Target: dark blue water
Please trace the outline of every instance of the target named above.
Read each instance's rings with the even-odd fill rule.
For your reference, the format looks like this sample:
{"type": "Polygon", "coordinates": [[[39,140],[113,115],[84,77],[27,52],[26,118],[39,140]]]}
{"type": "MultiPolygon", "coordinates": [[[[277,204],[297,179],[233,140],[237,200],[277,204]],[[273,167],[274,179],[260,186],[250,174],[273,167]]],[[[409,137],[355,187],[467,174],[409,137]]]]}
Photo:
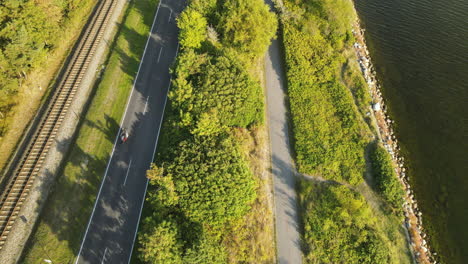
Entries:
{"type": "Polygon", "coordinates": [[[431,243],[438,253],[443,263],[468,263],[468,0],[354,0],[363,26],[366,30],[366,37],[372,58],[377,69],[377,75],[383,86],[383,94],[396,125],[395,129],[408,164],[411,183],[423,213],[424,225],[430,235],[431,243]]]}

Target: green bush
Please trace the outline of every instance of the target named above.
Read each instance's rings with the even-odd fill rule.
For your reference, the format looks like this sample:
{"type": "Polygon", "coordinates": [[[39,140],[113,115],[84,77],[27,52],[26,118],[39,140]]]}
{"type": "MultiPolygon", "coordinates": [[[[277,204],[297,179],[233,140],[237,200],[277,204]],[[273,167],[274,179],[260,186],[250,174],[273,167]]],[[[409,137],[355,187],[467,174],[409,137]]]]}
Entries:
{"type": "Polygon", "coordinates": [[[234,48],[238,51],[240,51],[255,57],[263,55],[266,51],[267,45],[275,35],[277,26],[277,19],[275,15],[269,11],[269,7],[262,1],[242,0],[226,0],[223,4],[220,18],[220,22],[217,27],[222,37],[222,41],[223,45],[234,48]]]}
{"type": "MultiPolygon", "coordinates": [[[[337,75],[342,64],[346,61],[343,55],[335,48],[337,39],[343,39],[343,37],[335,38],[329,36],[335,32],[325,34],[318,30],[310,30],[311,26],[322,27],[311,14],[304,15],[302,20],[292,18],[284,20],[283,35],[286,59],[288,88],[292,118],[297,165],[300,172],[313,175],[319,175],[327,179],[354,184],[360,183],[365,169],[364,148],[367,142],[364,138],[363,125],[361,121],[351,93],[342,83],[337,75]]],[[[295,10],[296,6],[286,2],[288,8],[295,10]]],[[[340,32],[335,33],[340,36],[347,34],[340,32]]],[[[314,2],[317,7],[323,2],[314,2]]]]}
{"type": "Polygon", "coordinates": [[[140,236],[139,242],[143,246],[139,249],[141,260],[152,263],[158,263],[177,264],[182,263],[182,249],[183,245],[179,231],[176,223],[170,220],[166,220],[160,223],[155,223],[152,218],[147,218],[144,226],[146,231],[140,236]]]}
{"type": "Polygon", "coordinates": [[[302,182],[301,187],[301,192],[303,196],[301,200],[301,206],[304,213],[303,217],[305,234],[304,239],[307,249],[305,253],[305,259],[307,263],[369,263],[373,264],[384,263],[389,263],[388,248],[387,250],[375,227],[377,219],[373,217],[371,209],[362,196],[358,193],[342,185],[330,186],[315,184],[308,182],[302,182]]]}
{"type": "Polygon", "coordinates": [[[228,134],[224,133],[223,135],[196,136],[192,139],[181,142],[178,148],[174,150],[178,155],[172,162],[164,163],[159,167],[163,169],[154,168],[148,172],[152,185],[161,190],[157,198],[159,203],[166,205],[175,205],[189,220],[209,226],[219,226],[227,222],[237,220],[248,211],[250,203],[255,199],[255,181],[236,145],[228,134]],[[153,173],[157,175],[157,180],[153,180],[153,173]],[[161,179],[173,181],[161,183],[161,179]]]}
{"type": "Polygon", "coordinates": [[[177,19],[177,23],[180,30],[179,37],[179,41],[182,47],[193,48],[200,48],[202,41],[204,41],[206,37],[206,33],[207,21],[203,15],[197,11],[191,8],[186,8],[177,19]]]}
{"type": "Polygon", "coordinates": [[[189,0],[189,7],[194,9],[201,13],[205,16],[209,18],[209,17],[213,17],[217,15],[217,10],[216,12],[218,2],[220,1],[216,0],[189,0]]]}
{"type": "Polygon", "coordinates": [[[392,160],[389,153],[379,144],[376,144],[372,147],[371,154],[371,159],[373,172],[375,176],[376,182],[376,186],[379,192],[392,207],[395,212],[401,212],[401,208],[403,201],[404,191],[402,185],[398,180],[392,160]]]}
{"type": "Polygon", "coordinates": [[[173,105],[179,109],[181,121],[185,126],[190,126],[196,124],[198,118],[204,113],[211,111],[217,112],[219,118],[224,125],[239,127],[246,127],[254,123],[261,123],[263,116],[263,106],[262,93],[260,84],[252,79],[244,67],[233,58],[222,55],[221,56],[213,57],[206,54],[202,55],[197,55],[192,51],[188,51],[182,54],[176,69],[177,77],[170,95],[173,105]]]}
{"type": "Polygon", "coordinates": [[[185,263],[190,264],[223,264],[227,263],[227,253],[225,248],[218,240],[211,237],[204,233],[199,239],[192,247],[188,249],[184,257],[185,263]]]}
{"type": "Polygon", "coordinates": [[[148,217],[143,220],[144,224],[144,228],[142,233],[139,238],[139,242],[141,246],[138,251],[141,260],[147,263],[182,264],[223,264],[227,262],[227,254],[224,247],[220,242],[218,238],[209,235],[205,233],[197,234],[197,237],[193,239],[192,243],[188,243],[184,241],[182,233],[185,231],[183,226],[182,219],[177,220],[166,214],[165,219],[161,220],[160,216],[156,217],[148,217]]]}

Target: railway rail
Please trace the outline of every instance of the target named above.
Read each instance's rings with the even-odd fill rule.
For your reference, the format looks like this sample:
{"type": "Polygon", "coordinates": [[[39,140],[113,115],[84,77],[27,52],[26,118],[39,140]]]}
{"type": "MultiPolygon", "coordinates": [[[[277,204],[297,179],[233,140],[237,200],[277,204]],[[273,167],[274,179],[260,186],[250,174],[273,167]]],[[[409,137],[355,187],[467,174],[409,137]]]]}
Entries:
{"type": "Polygon", "coordinates": [[[100,42],[117,1],[118,0],[101,0],[77,46],[75,51],[71,58],[70,62],[65,70],[45,111],[28,144],[10,178],[10,181],[3,192],[0,201],[0,250],[2,249],[14,224],[20,213],[21,208],[31,188],[36,177],[41,173],[41,169],[49,150],[53,144],[58,131],[63,121],[85,74],[89,64],[100,42]]]}

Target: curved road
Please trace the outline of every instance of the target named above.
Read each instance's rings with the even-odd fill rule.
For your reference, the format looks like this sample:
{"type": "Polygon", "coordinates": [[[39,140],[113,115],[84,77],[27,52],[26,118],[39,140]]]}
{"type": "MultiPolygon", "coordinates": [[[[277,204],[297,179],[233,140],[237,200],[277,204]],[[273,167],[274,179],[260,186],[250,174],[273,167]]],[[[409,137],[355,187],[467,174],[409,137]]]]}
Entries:
{"type": "MultiPolygon", "coordinates": [[[[296,190],[296,174],[291,155],[291,150],[289,138],[287,94],[285,83],[285,74],[283,66],[282,56],[279,39],[275,39],[270,46],[266,58],[266,63],[265,67],[266,75],[266,86],[271,154],[275,207],[276,240],[278,264],[298,264],[302,263],[302,257],[299,228],[298,215],[298,204],[296,190]]],[[[266,3],[273,6],[270,0],[266,3]]]]}
{"type": "Polygon", "coordinates": [[[129,140],[124,144],[119,143],[117,138],[99,191],[98,196],[75,263],[85,264],[106,263],[129,263],[131,256],[148,182],[145,176],[154,156],[170,83],[169,67],[173,63],[178,47],[178,30],[174,19],[182,10],[185,4],[185,0],[160,0],[142,60],[131,95],[127,103],[127,107],[120,128],[126,128],[130,135],[129,140]]]}

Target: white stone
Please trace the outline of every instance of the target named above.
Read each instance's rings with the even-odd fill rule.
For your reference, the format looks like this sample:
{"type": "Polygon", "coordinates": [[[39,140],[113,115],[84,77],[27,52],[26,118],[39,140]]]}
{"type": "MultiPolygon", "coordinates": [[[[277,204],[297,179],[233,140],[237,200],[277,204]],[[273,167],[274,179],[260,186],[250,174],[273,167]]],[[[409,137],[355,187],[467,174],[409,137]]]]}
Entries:
{"type": "Polygon", "coordinates": [[[375,110],[376,112],[381,110],[381,106],[380,103],[376,102],[378,103],[373,104],[372,109],[373,107],[374,112],[375,110]]]}

